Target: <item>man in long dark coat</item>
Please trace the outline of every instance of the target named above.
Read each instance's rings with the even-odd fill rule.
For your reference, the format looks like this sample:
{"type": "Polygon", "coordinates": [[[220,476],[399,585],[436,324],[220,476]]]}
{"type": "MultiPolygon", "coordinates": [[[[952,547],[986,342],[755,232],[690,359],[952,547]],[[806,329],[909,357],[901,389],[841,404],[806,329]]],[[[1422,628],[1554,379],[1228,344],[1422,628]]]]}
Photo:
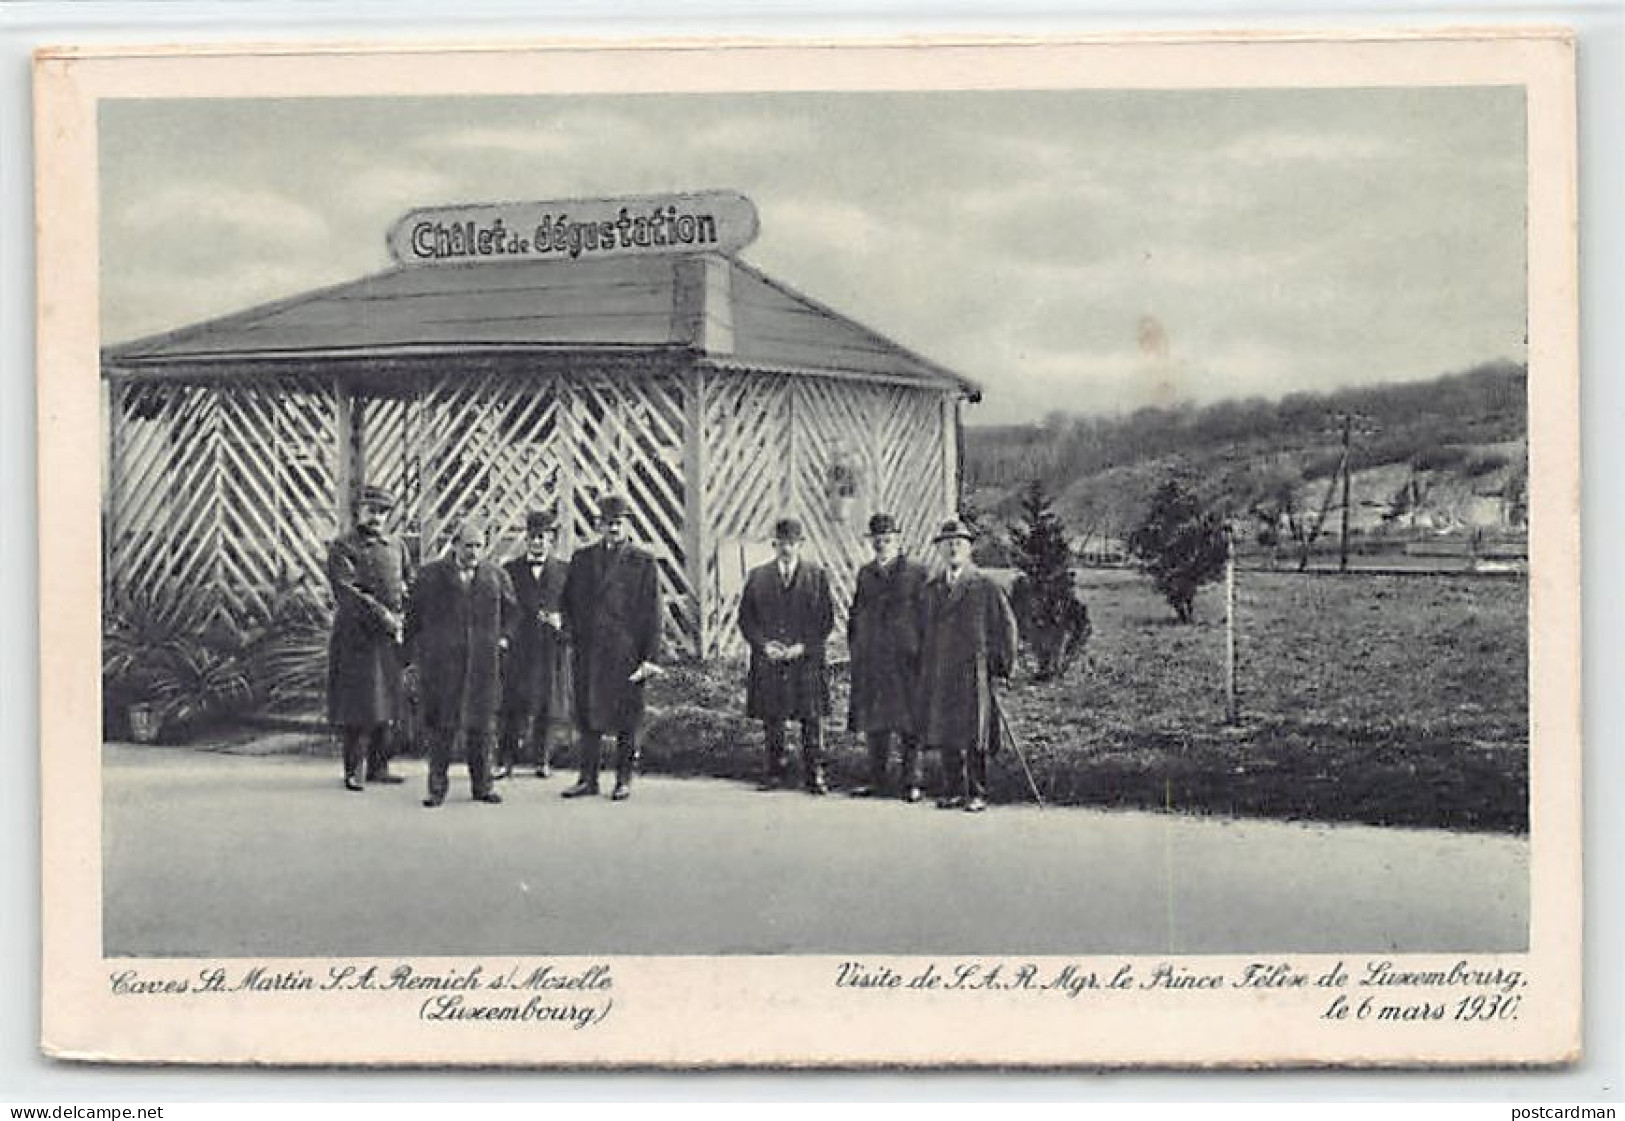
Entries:
{"type": "Polygon", "coordinates": [[[516,595],[518,607],[512,645],[503,664],[503,730],[495,778],[507,778],[516,762],[534,762],[537,776],[545,778],[551,774],[552,727],[569,714],[569,674],[563,637],[562,600],[568,565],[551,555],[556,533],[556,518],[548,511],[532,511],[526,518],[526,552],[503,565],[516,595]]]}
{"type": "Polygon", "coordinates": [[[562,794],[572,798],[598,794],[603,735],[614,734],[617,742],[616,783],[611,797],[618,802],[629,798],[640,747],[638,737],[644,712],[643,683],[656,673],[661,627],[661,607],[658,566],[653,556],[630,543],[630,507],[623,498],[611,495],[600,504],[600,540],[570,557],[562,598],[563,618],[571,650],[574,719],[578,735],[580,770],[577,783],[562,794]]]}
{"type": "Polygon", "coordinates": [[[1010,677],[1017,652],[1017,623],[1005,592],[970,561],[972,533],[960,520],[945,522],[935,539],[945,568],[928,582],[924,597],[922,654],[918,693],[921,737],[925,747],[943,752],[944,792],[937,807],[980,812],[986,808],[986,761],[999,742],[992,679],[1010,677]]]}
{"type": "Polygon", "coordinates": [[[487,542],[483,528],[467,521],[456,532],[449,555],[422,568],[409,599],[405,631],[409,657],[419,676],[424,721],[430,741],[428,791],[423,806],[434,809],[443,803],[449,788],[448,772],[453,741],[462,736],[474,800],[498,804],[503,799],[491,788],[490,755],[499,709],[501,686],[500,657],[516,621],[517,605],[509,577],[497,564],[481,559],[487,542]]]}
{"type": "Polygon", "coordinates": [[[328,704],[329,720],[342,734],[345,788],[358,792],[363,790],[363,758],[366,782],[397,783],[403,780],[388,771],[392,725],[400,718],[402,702],[400,646],[404,628],[403,605],[410,561],[403,544],[384,530],[387,516],[395,503],[384,489],[369,485],[361,491],[354,530],[332,543],[327,557],[327,570],[336,604],[329,649],[328,704]]]}
{"type": "Polygon", "coordinates": [[[898,525],[889,513],[872,516],[867,526],[875,556],[857,573],[855,593],[848,616],[847,635],[851,661],[850,730],[865,734],[870,768],[869,784],[853,791],[854,797],[887,793],[892,740],[899,740],[901,756],[899,783],[905,801],[919,802],[923,780],[915,720],[913,691],[918,674],[922,596],[928,572],[901,553],[898,525]]]}
{"type": "Polygon", "coordinates": [[[810,794],[827,794],[824,766],[823,718],[830,712],[830,700],[826,666],[826,645],[834,624],[833,603],[824,571],[799,557],[804,533],[799,522],[788,518],[776,522],[773,538],[774,560],[749,572],[738,613],[739,626],[751,650],[747,688],[747,714],[763,723],[767,757],[762,789],[775,789],[787,775],[789,761],[785,737],[785,720],[800,722],[804,785],[810,794]]]}

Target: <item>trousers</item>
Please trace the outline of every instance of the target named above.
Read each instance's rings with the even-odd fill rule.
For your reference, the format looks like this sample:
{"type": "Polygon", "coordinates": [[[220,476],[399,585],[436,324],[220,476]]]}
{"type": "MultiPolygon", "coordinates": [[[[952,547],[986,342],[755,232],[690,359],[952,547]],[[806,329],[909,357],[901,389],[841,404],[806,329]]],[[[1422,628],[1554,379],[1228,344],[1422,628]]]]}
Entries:
{"type": "Polygon", "coordinates": [[[343,764],[346,777],[361,777],[364,759],[366,778],[374,779],[388,771],[391,726],[386,723],[369,726],[345,726],[342,730],[343,764]]]}
{"type": "MultiPolygon", "coordinates": [[[[579,733],[580,761],[579,782],[596,788],[600,773],[603,733],[584,731],[579,733]]],[[[628,731],[616,732],[617,753],[616,768],[617,783],[629,786],[640,757],[640,746],[635,733],[628,731]]]]}
{"type": "Polygon", "coordinates": [[[987,786],[987,752],[978,749],[964,750],[944,748],[942,752],[945,794],[950,797],[963,797],[968,798],[985,797],[987,786]]]}
{"type": "Polygon", "coordinates": [[[870,767],[870,785],[878,791],[887,787],[891,744],[894,739],[899,742],[901,760],[899,783],[905,787],[921,787],[923,783],[922,757],[917,738],[909,733],[884,731],[865,733],[870,767]]]}
{"type": "Polygon", "coordinates": [[[491,760],[491,735],[482,729],[435,728],[430,730],[428,755],[429,763],[428,790],[431,797],[444,798],[449,788],[449,768],[454,741],[460,736],[463,740],[465,759],[470,778],[473,796],[477,798],[492,791],[491,760]]]}
{"type": "MultiPolygon", "coordinates": [[[[815,717],[800,720],[800,739],[805,780],[810,783],[816,778],[821,780],[824,762],[824,739],[822,719],[815,717]]],[[[786,739],[786,724],[784,720],[768,719],[763,722],[767,755],[766,772],[769,779],[783,778],[789,768],[789,757],[786,739]]]]}

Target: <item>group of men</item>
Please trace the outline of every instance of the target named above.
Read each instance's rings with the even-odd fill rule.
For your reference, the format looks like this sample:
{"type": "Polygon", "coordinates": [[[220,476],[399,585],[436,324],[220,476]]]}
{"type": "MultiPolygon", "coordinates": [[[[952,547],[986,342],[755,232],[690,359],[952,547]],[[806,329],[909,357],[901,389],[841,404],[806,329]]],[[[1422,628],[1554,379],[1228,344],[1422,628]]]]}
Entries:
{"type": "MultiPolygon", "coordinates": [[[[869,765],[868,783],[852,792],[859,797],[897,793],[908,802],[921,801],[924,783],[922,749],[941,752],[943,780],[939,808],[986,809],[987,757],[997,748],[999,728],[994,679],[1010,677],[1016,656],[1018,627],[1004,590],[971,563],[972,531],[957,519],[944,523],[933,541],[943,563],[935,575],[903,554],[898,524],[890,514],[875,514],[867,526],[874,557],[859,570],[847,623],[851,683],[848,728],[865,736],[869,765]],[[895,785],[889,768],[894,753],[900,761],[895,785]]],[[[773,528],[774,560],[749,573],[739,609],[739,624],[750,650],[746,713],[762,722],[767,755],[762,786],[772,790],[786,781],[790,766],[785,723],[799,722],[803,782],[809,794],[826,794],[824,720],[831,712],[825,649],[835,621],[827,574],[800,556],[804,533],[796,519],[782,519],[773,528]]]]}
{"type": "Polygon", "coordinates": [[[403,711],[405,679],[415,682],[429,765],[426,808],[444,804],[453,745],[461,741],[475,801],[501,803],[493,780],[510,775],[516,763],[534,764],[540,777],[551,774],[552,727],[566,709],[572,714],[581,756],[579,781],[562,793],[571,798],[599,794],[603,738],[616,736],[614,800],[628,799],[637,762],[644,682],[654,673],[661,626],[657,562],[629,541],[629,505],[613,495],[600,504],[600,539],[564,562],[553,556],[557,523],[547,511],[527,516],[525,552],[501,566],[484,559],[486,532],[474,521],[459,525],[447,556],[424,566],[409,585],[405,546],[384,528],[394,500],[383,489],[369,486],[361,492],[355,529],[334,543],[327,562],[336,607],[329,654],[329,719],[343,735],[344,787],[359,792],[369,783],[399,783],[389,769],[390,733],[403,711]],[[491,748],[501,734],[494,769],[491,748]]]}
{"type": "MultiPolygon", "coordinates": [[[[525,764],[545,779],[551,772],[552,729],[568,709],[580,756],[580,773],[566,798],[598,795],[604,736],[616,737],[614,801],[629,799],[638,760],[644,684],[656,674],[661,622],[658,567],[652,555],[630,542],[629,506],[615,495],[600,503],[598,540],[564,561],[554,555],[557,523],[546,511],[527,516],[525,551],[501,566],[484,559],[486,533],[473,521],[459,525],[448,553],[410,578],[406,547],[385,529],[393,498],[371,485],[362,490],[354,529],[332,545],[328,565],[336,606],[330,649],[329,718],[342,734],[345,788],[402,781],[390,772],[391,730],[403,714],[405,680],[414,680],[429,764],[426,808],[444,804],[454,743],[461,742],[475,801],[501,803],[493,782],[525,764]]],[[[943,564],[935,574],[903,555],[896,519],[877,513],[867,525],[874,558],[860,568],[846,626],[852,679],[849,728],[866,736],[870,779],[854,795],[896,794],[913,803],[923,798],[923,750],[942,753],[942,808],[986,809],[987,757],[999,743],[994,679],[1009,677],[1016,657],[1016,623],[1005,592],[970,563],[972,532],[957,519],[944,523],[934,540],[943,564]],[[896,753],[900,766],[894,784],[889,764],[896,753]]],[[[826,649],[836,618],[827,574],[802,556],[803,527],[787,517],[773,527],[774,559],[748,573],[737,621],[750,650],[746,713],[762,723],[766,748],[763,789],[785,785],[791,770],[785,724],[799,722],[803,785],[810,794],[826,795],[824,722],[831,710],[826,649]]]]}

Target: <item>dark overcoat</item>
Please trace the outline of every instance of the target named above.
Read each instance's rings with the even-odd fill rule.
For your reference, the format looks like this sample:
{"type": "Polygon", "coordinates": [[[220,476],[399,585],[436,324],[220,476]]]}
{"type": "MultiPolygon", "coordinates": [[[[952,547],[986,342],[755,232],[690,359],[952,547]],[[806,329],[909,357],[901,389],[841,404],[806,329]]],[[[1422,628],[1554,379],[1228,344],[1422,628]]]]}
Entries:
{"type": "Polygon", "coordinates": [[[454,560],[448,557],[424,566],[414,584],[408,602],[406,629],[408,656],[418,672],[424,723],[431,728],[455,728],[491,733],[495,728],[501,696],[501,651],[504,640],[510,641],[518,610],[510,579],[500,567],[487,561],[478,563],[466,585],[459,575],[454,560]]]}
{"type": "Polygon", "coordinates": [[[562,612],[563,591],[568,570],[567,562],[550,557],[538,566],[522,555],[504,565],[516,597],[517,609],[511,644],[504,662],[503,712],[506,720],[517,723],[545,713],[550,723],[568,720],[570,677],[562,631],[540,619],[543,613],[562,612]]]}
{"type": "Polygon", "coordinates": [[[328,712],[330,721],[337,726],[368,727],[397,721],[402,712],[401,657],[399,638],[390,621],[401,619],[409,562],[405,547],[397,538],[362,533],[359,529],[333,542],[328,551],[327,570],[336,605],[329,647],[328,678],[328,712]]]}
{"type": "Polygon", "coordinates": [[[831,710],[826,665],[826,645],[834,624],[833,604],[825,572],[817,566],[800,560],[788,588],[783,584],[776,561],[757,567],[748,574],[737,620],[751,651],[747,684],[747,716],[770,720],[822,718],[831,710]],[[767,657],[764,648],[769,641],[805,646],[804,656],[792,661],[774,662],[767,657]]]}
{"type": "Polygon", "coordinates": [[[944,573],[933,576],[924,591],[922,650],[917,693],[921,742],[928,748],[990,751],[996,742],[991,677],[1008,678],[1014,667],[1017,647],[1017,624],[1006,593],[986,575],[970,567],[950,586],[944,573]]]}
{"type": "Polygon", "coordinates": [[[630,544],[613,549],[601,541],[574,553],[569,563],[563,594],[563,611],[572,660],[574,718],[578,730],[596,733],[636,733],[644,712],[644,685],[627,680],[641,663],[658,661],[661,626],[661,607],[658,566],[652,555],[630,544]]]}
{"type": "Polygon", "coordinates": [[[849,729],[858,732],[913,732],[915,721],[913,691],[918,673],[923,592],[927,574],[924,567],[899,554],[888,566],[871,560],[859,570],[847,624],[847,634],[851,663],[851,690],[849,708],[849,729]]]}

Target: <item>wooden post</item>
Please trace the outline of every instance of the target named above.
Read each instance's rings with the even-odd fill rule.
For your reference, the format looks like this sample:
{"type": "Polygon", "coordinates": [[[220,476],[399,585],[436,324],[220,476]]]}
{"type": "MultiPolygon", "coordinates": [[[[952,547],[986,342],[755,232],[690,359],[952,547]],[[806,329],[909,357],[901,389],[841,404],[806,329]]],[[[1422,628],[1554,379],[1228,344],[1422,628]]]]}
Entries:
{"type": "Polygon", "coordinates": [[[358,436],[356,403],[340,379],[334,379],[333,386],[335,405],[337,456],[335,475],[338,531],[341,535],[349,533],[354,525],[355,500],[360,485],[359,473],[362,469],[358,436]]]}
{"type": "Polygon", "coordinates": [[[1239,723],[1237,695],[1236,648],[1236,596],[1234,542],[1233,527],[1227,524],[1225,532],[1226,537],[1225,586],[1226,618],[1226,724],[1234,726],[1239,723]]]}
{"type": "Polygon", "coordinates": [[[1343,429],[1342,478],[1343,487],[1339,563],[1339,571],[1347,573],[1348,569],[1348,548],[1351,490],[1351,446],[1352,414],[1344,417],[1343,429]]]}
{"type": "Polygon", "coordinates": [[[705,482],[708,476],[705,434],[705,374],[692,366],[684,375],[684,563],[693,597],[688,607],[693,621],[693,657],[703,659],[711,653],[710,636],[706,633],[711,590],[705,581],[710,540],[705,521],[705,482]]]}

